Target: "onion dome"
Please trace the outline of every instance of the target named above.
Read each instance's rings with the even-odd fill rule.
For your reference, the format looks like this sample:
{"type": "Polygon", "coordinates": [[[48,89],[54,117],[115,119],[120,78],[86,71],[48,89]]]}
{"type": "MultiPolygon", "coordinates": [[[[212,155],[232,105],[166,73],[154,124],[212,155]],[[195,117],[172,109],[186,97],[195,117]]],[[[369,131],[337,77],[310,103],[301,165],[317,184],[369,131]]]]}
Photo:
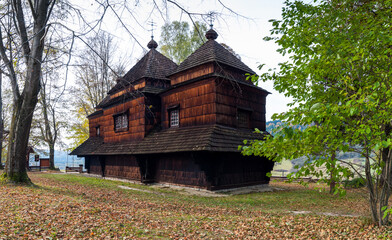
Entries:
{"type": "Polygon", "coordinates": [[[148,44],[147,45],[148,48],[151,49],[156,49],[158,46],[157,42],[153,39],[153,36],[152,38],[148,44]]]}
{"type": "Polygon", "coordinates": [[[213,40],[217,39],[218,35],[216,31],[211,28],[211,29],[207,31],[205,35],[208,40],[213,40]]]}

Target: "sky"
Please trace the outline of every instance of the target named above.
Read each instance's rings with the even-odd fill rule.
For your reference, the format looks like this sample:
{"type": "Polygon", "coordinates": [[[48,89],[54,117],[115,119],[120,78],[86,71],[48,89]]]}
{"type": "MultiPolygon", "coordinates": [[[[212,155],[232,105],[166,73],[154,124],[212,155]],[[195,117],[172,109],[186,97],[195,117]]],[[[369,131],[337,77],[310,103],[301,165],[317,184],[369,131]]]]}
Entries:
{"type": "MultiPolygon", "coordinates": [[[[217,41],[220,43],[224,43],[231,47],[235,52],[241,56],[241,60],[258,74],[270,68],[278,68],[278,63],[287,60],[276,52],[278,46],[272,42],[267,42],[262,39],[269,35],[269,31],[272,27],[271,23],[267,20],[274,19],[280,19],[284,0],[220,0],[224,5],[239,14],[247,17],[236,16],[226,9],[216,0],[196,0],[192,1],[176,0],[187,11],[195,13],[221,12],[223,14],[214,20],[214,28],[219,34],[217,41]],[[266,65],[261,71],[257,68],[261,63],[266,65]]],[[[151,39],[150,22],[154,20],[154,38],[159,44],[160,36],[160,30],[166,21],[186,21],[190,22],[189,17],[177,7],[167,1],[167,8],[163,8],[160,4],[163,2],[156,1],[166,12],[159,12],[150,1],[137,1],[131,7],[132,14],[123,8],[116,8],[116,14],[122,19],[122,23],[118,21],[114,13],[108,9],[100,26],[102,30],[109,32],[116,38],[119,50],[119,58],[127,58],[127,71],[144,55],[147,49],[146,46],[151,39]],[[127,26],[127,30],[123,27],[127,26]]],[[[267,98],[266,113],[266,120],[270,122],[272,114],[283,112],[288,109],[287,104],[291,100],[273,90],[273,82],[262,82],[258,85],[271,93],[267,98]]],[[[98,15],[96,10],[100,8],[95,1],[75,1],[75,3],[84,10],[87,19],[90,14],[92,20],[98,15]]],[[[197,15],[194,20],[198,20],[197,15]]]]}

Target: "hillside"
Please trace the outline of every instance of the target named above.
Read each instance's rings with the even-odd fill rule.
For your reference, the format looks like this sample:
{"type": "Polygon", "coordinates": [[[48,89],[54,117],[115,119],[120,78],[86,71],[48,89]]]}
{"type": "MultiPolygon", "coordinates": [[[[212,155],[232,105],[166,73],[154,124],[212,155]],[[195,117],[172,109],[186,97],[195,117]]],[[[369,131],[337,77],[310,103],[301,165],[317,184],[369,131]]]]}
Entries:
{"type": "MultiPolygon", "coordinates": [[[[288,161],[288,160],[281,163],[275,163],[275,166],[273,172],[272,170],[272,175],[275,176],[285,176],[289,173],[291,172],[295,172],[294,166],[298,165],[299,166],[303,166],[306,160],[306,157],[301,157],[288,161]]],[[[348,162],[359,164],[364,164],[364,159],[359,153],[351,152],[345,152],[347,153],[339,152],[336,157],[339,159],[344,160],[348,162]]],[[[275,121],[270,121],[266,123],[266,130],[273,135],[274,135],[274,131],[278,128],[284,124],[284,123],[279,120],[273,120],[275,121]]],[[[306,127],[307,126],[296,125],[292,125],[290,126],[296,129],[305,129],[306,127]]]]}

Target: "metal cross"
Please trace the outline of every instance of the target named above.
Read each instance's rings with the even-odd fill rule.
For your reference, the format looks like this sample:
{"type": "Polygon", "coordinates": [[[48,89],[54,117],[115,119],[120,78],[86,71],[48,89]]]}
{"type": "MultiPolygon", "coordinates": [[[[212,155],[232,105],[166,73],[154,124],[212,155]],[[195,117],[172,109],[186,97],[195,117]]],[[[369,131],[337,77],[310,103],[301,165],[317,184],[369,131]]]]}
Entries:
{"type": "Polygon", "coordinates": [[[151,38],[155,37],[154,36],[153,32],[154,28],[155,25],[156,27],[156,25],[153,20],[149,22],[151,26],[151,31],[150,29],[151,33],[151,38]]]}
{"type": "Polygon", "coordinates": [[[210,26],[212,30],[214,19],[215,21],[214,17],[214,14],[216,13],[213,12],[209,12],[207,18],[210,23],[210,26]]]}

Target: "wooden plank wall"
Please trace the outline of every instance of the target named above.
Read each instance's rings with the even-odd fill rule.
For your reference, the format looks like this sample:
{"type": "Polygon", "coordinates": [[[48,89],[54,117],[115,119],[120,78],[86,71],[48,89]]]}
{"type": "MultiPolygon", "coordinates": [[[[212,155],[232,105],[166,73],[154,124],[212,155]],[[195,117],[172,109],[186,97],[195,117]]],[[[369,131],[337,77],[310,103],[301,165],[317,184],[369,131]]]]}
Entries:
{"type": "MultiPolygon", "coordinates": [[[[96,137],[96,127],[99,126],[101,120],[100,117],[102,117],[102,114],[98,114],[100,115],[96,115],[89,118],[89,136],[92,137],[96,137]]],[[[101,133],[100,133],[102,137],[103,132],[102,134],[102,128],[101,130],[101,133]]]]}
{"type": "Polygon", "coordinates": [[[205,174],[194,161],[190,153],[178,153],[176,154],[169,154],[161,155],[157,156],[157,162],[156,181],[163,183],[170,183],[178,185],[187,186],[197,186],[203,188],[207,187],[207,183],[205,174]]]}
{"type": "Polygon", "coordinates": [[[179,105],[180,109],[180,127],[208,124],[215,123],[216,119],[215,112],[215,83],[213,78],[203,80],[176,88],[167,92],[162,95],[162,128],[169,128],[169,123],[168,108],[172,106],[179,105]]]}
{"type": "Polygon", "coordinates": [[[145,134],[147,135],[149,131],[153,129],[155,126],[160,125],[161,121],[161,100],[159,96],[151,95],[147,95],[146,93],[146,98],[145,103],[146,107],[145,118],[145,134]]]}
{"type": "MultiPolygon", "coordinates": [[[[96,174],[100,175],[102,174],[101,165],[99,160],[98,157],[89,157],[89,164],[89,168],[87,168],[88,172],[92,174],[96,174]]],[[[86,168],[87,166],[88,164],[86,164],[86,168]]]]}
{"type": "Polygon", "coordinates": [[[170,76],[171,81],[171,85],[175,85],[195,78],[209,74],[214,72],[214,64],[212,63],[208,63],[193,68],[180,73],[176,74],[171,77],[170,76]]]}
{"type": "Polygon", "coordinates": [[[156,79],[152,79],[148,78],[150,79],[146,79],[146,83],[145,85],[161,88],[163,89],[166,88],[170,87],[170,80],[156,79]]]}
{"type": "Polygon", "coordinates": [[[230,80],[224,79],[216,79],[216,118],[218,124],[226,125],[232,127],[237,127],[237,109],[242,108],[252,110],[250,116],[250,129],[258,128],[261,130],[265,130],[266,126],[265,113],[266,93],[259,89],[248,86],[234,82],[230,82],[230,80]]]}
{"type": "Polygon", "coordinates": [[[90,136],[95,136],[96,128],[97,126],[101,126],[100,127],[101,136],[103,136],[105,142],[118,142],[123,141],[138,140],[144,138],[145,130],[145,97],[140,97],[140,98],[129,100],[125,103],[119,104],[103,110],[103,115],[90,119],[90,136]],[[119,113],[123,112],[128,109],[128,116],[129,124],[128,131],[116,132],[114,130],[114,120],[113,115],[119,113]]]}
{"type": "Polygon", "coordinates": [[[133,92],[131,91],[137,90],[146,86],[146,79],[143,78],[135,83],[132,84],[124,89],[120,91],[110,95],[110,99],[113,99],[124,94],[128,92],[133,92]]]}
{"type": "Polygon", "coordinates": [[[40,166],[43,167],[49,167],[50,165],[50,159],[48,158],[41,158],[40,161],[40,166]]]}
{"type": "Polygon", "coordinates": [[[105,159],[105,176],[107,177],[126,178],[124,179],[136,180],[140,181],[141,178],[140,173],[139,167],[135,156],[131,155],[117,155],[113,156],[106,156],[105,159]]]}
{"type": "Polygon", "coordinates": [[[274,162],[262,157],[244,156],[239,153],[215,153],[211,155],[210,159],[202,159],[209,162],[204,164],[211,164],[212,161],[215,161],[215,171],[215,178],[211,184],[211,190],[246,186],[258,184],[265,184],[269,183],[269,177],[266,176],[267,172],[269,172],[273,169],[274,162]]]}

